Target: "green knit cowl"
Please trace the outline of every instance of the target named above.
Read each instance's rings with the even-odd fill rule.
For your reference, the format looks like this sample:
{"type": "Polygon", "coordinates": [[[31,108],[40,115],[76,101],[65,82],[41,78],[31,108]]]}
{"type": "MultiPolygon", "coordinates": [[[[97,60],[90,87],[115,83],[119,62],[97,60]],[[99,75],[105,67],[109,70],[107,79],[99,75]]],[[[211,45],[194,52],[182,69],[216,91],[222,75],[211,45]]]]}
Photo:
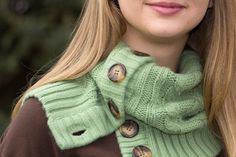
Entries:
{"type": "MultiPolygon", "coordinates": [[[[108,66],[98,73],[96,72],[97,68],[93,70],[92,75],[105,98],[119,99],[122,102],[117,102],[118,105],[124,105],[125,112],[130,115],[131,115],[147,124],[159,129],[164,132],[174,134],[182,134],[203,127],[206,123],[206,117],[204,109],[201,84],[202,78],[202,68],[199,57],[194,51],[186,50],[182,54],[178,69],[179,73],[172,72],[169,68],[159,66],[151,56],[137,56],[130,51],[117,50],[109,56],[106,63],[108,66]],[[122,82],[115,83],[107,79],[106,75],[109,67],[116,63],[120,63],[124,64],[127,70],[126,79],[122,82]],[[119,92],[116,96],[115,93],[111,98],[110,93],[119,92]],[[99,76],[106,76],[104,78],[99,76]],[[103,83],[105,79],[107,82],[103,83]]],[[[119,43],[125,45],[125,43],[119,43]]]]}
{"type": "Polygon", "coordinates": [[[197,53],[191,50],[184,50],[181,56],[178,67],[178,74],[165,67],[159,66],[151,56],[137,56],[125,43],[121,41],[111,52],[107,58],[100,62],[87,74],[75,80],[63,81],[49,84],[36,89],[26,94],[23,102],[30,97],[36,97],[42,104],[48,119],[48,125],[57,143],[61,149],[68,149],[86,145],[115,131],[120,148],[123,157],[131,157],[134,146],[142,145],[148,147],[151,151],[153,157],[214,157],[221,151],[221,143],[213,134],[207,125],[207,120],[203,104],[202,85],[202,68],[201,61],[197,53]],[[139,132],[134,138],[126,138],[120,133],[119,129],[124,122],[129,119],[136,121],[139,127],[139,132]],[[110,69],[114,64],[120,64],[124,65],[126,71],[124,79],[118,82],[111,81],[108,77],[108,73],[110,69]],[[119,112],[119,117],[114,117],[108,105],[110,99],[116,105],[119,112]],[[84,131],[81,136],[73,136],[73,132],[84,131]]]}

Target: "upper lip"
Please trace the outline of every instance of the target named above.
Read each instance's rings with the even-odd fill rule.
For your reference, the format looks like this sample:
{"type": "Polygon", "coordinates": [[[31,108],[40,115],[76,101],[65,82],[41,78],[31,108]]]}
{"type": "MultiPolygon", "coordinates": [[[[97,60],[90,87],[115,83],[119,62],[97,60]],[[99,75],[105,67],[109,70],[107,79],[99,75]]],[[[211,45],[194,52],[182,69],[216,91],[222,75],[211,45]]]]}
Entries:
{"type": "Polygon", "coordinates": [[[164,7],[171,8],[175,8],[176,7],[181,8],[186,7],[184,5],[179,3],[173,2],[150,2],[145,4],[148,4],[146,5],[155,6],[164,7]]]}

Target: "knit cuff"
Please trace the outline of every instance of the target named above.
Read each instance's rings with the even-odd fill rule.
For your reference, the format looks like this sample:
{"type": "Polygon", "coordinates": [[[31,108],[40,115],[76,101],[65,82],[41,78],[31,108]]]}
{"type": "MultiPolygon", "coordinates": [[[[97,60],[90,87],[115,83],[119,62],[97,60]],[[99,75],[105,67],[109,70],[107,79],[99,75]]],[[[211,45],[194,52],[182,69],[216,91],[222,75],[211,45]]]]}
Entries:
{"type": "Polygon", "coordinates": [[[108,107],[104,103],[103,99],[99,93],[96,85],[89,75],[86,75],[77,79],[69,81],[62,81],[45,85],[35,89],[27,93],[24,98],[23,103],[28,99],[32,97],[36,98],[40,101],[48,119],[47,123],[50,130],[56,142],[60,149],[69,149],[78,147],[86,145],[91,143],[97,139],[109,134],[117,130],[119,126],[123,123],[124,119],[123,118],[115,121],[114,122],[112,114],[108,112],[108,107]]]}

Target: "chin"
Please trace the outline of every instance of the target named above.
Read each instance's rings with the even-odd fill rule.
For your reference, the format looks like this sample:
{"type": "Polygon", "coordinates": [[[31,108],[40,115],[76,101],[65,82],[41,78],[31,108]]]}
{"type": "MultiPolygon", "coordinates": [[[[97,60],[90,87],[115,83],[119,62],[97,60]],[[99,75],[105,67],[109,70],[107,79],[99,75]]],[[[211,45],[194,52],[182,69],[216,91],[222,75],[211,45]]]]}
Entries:
{"type": "Polygon", "coordinates": [[[164,31],[162,32],[158,31],[160,32],[152,32],[150,33],[153,39],[157,39],[155,40],[160,39],[166,41],[170,40],[168,41],[170,41],[174,39],[179,39],[177,38],[181,36],[177,33],[173,32],[168,32],[164,31]]]}
{"type": "Polygon", "coordinates": [[[168,37],[175,36],[175,35],[180,33],[180,29],[177,29],[177,27],[173,27],[175,28],[171,27],[171,28],[167,26],[159,27],[156,25],[148,28],[147,29],[150,34],[155,34],[159,36],[168,37]]]}

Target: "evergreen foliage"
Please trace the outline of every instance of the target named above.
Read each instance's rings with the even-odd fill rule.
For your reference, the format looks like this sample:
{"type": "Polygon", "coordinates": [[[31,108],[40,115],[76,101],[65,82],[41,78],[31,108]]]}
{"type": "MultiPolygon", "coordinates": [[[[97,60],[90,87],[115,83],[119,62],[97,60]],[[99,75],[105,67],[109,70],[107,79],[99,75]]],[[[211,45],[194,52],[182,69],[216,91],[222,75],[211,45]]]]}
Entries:
{"type": "Polygon", "coordinates": [[[32,75],[44,65],[54,59],[63,52],[66,47],[83,5],[83,0],[69,0],[71,1],[60,0],[0,0],[0,75],[0,135],[5,128],[9,121],[9,114],[15,99],[20,94],[32,75]]]}

